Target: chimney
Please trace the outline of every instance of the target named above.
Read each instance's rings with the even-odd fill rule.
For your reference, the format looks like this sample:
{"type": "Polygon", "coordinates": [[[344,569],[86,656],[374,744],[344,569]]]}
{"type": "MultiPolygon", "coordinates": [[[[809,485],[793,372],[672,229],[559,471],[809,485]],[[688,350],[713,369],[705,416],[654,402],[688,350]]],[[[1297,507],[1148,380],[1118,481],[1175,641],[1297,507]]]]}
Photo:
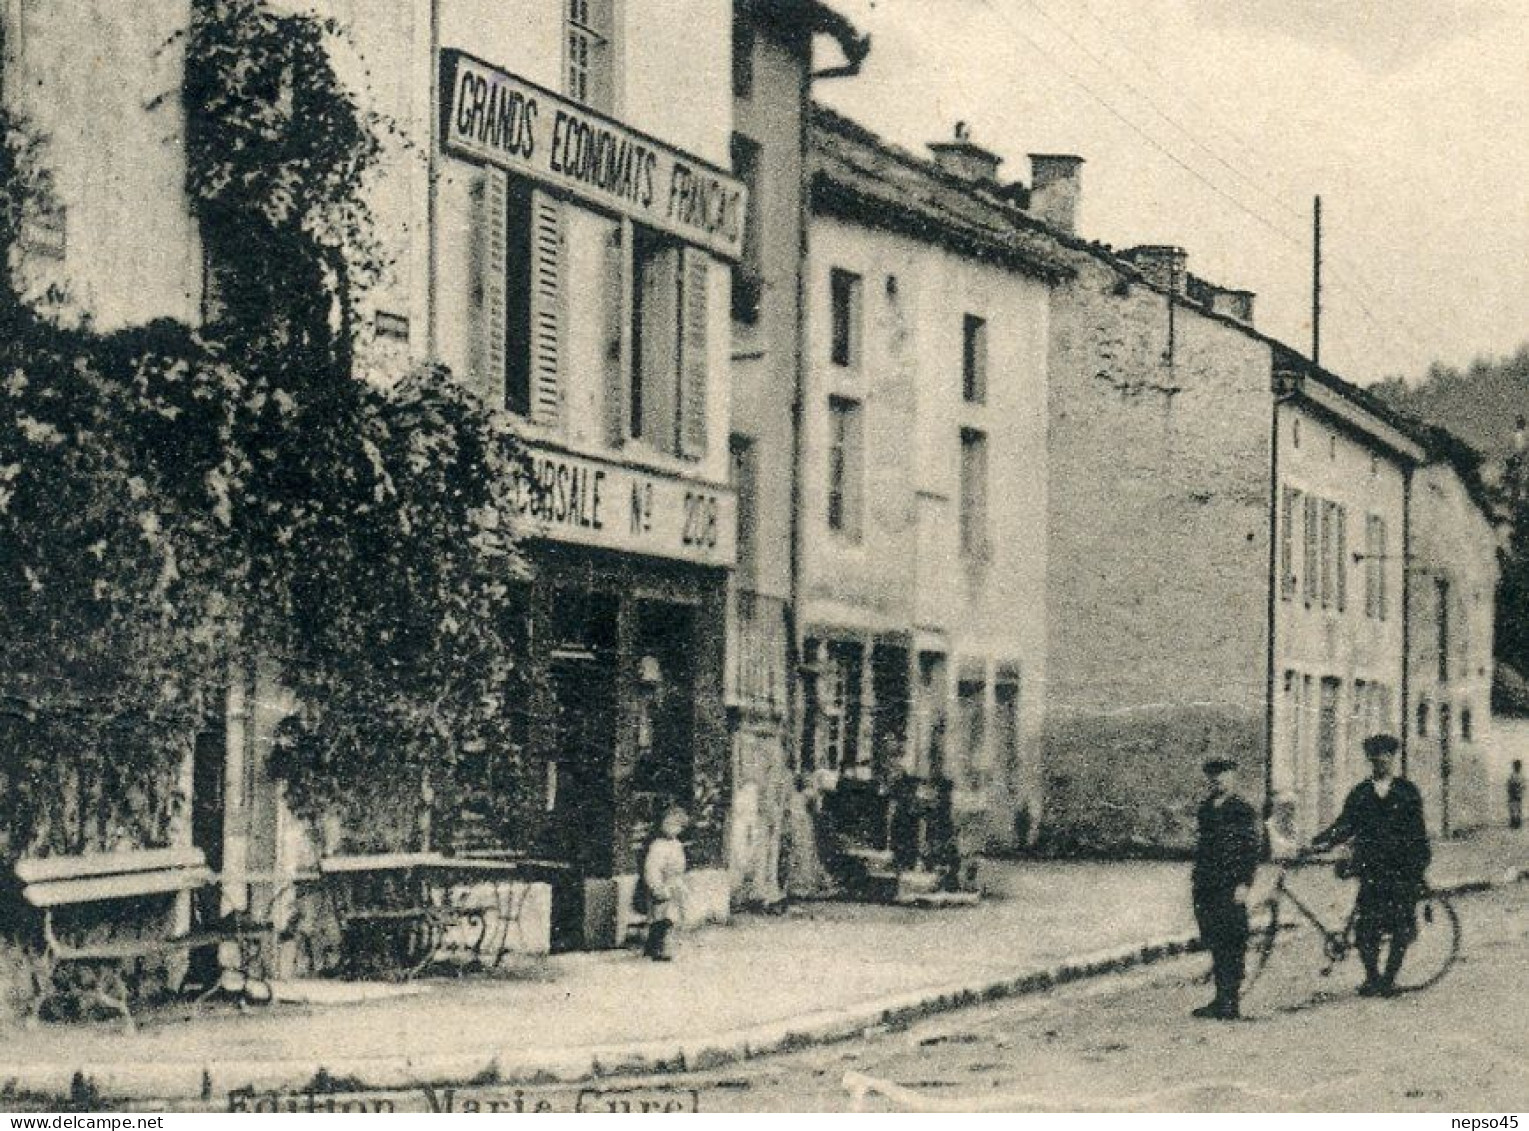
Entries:
{"type": "Polygon", "coordinates": [[[1255,292],[1215,287],[1211,289],[1209,306],[1212,312],[1225,316],[1249,326],[1253,326],[1255,292]]]}
{"type": "Polygon", "coordinates": [[[1030,213],[1045,224],[1067,235],[1075,234],[1081,187],[1080,169],[1085,159],[1074,155],[1054,154],[1030,154],[1031,172],[1030,213]]]}
{"type": "Polygon", "coordinates": [[[954,141],[929,143],[929,148],[937,165],[946,172],[965,181],[989,184],[996,184],[998,167],[1002,160],[1000,156],[971,142],[969,126],[964,121],[955,123],[954,141]]]}
{"type": "Polygon", "coordinates": [[[1183,248],[1172,245],[1143,245],[1123,251],[1122,257],[1135,266],[1150,283],[1183,296],[1186,292],[1188,276],[1187,269],[1187,252],[1183,248]]]}

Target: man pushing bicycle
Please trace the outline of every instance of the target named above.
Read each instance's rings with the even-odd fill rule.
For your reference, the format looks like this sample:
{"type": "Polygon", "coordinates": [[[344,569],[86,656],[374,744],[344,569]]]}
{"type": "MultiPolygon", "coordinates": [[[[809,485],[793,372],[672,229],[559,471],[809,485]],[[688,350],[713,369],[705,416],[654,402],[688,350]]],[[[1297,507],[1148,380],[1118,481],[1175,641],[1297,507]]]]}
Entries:
{"type": "Polygon", "coordinates": [[[1364,740],[1364,751],[1371,764],[1371,776],[1351,790],[1336,821],[1314,838],[1307,852],[1316,852],[1352,841],[1350,871],[1359,881],[1353,937],[1365,969],[1365,979],[1358,992],[1365,996],[1392,996],[1407,949],[1417,934],[1416,906],[1424,891],[1424,874],[1431,858],[1421,794],[1409,780],[1395,776],[1394,761],[1400,742],[1390,734],[1376,734],[1364,740]],[[1382,940],[1389,935],[1390,945],[1384,968],[1379,964],[1382,940]]]}

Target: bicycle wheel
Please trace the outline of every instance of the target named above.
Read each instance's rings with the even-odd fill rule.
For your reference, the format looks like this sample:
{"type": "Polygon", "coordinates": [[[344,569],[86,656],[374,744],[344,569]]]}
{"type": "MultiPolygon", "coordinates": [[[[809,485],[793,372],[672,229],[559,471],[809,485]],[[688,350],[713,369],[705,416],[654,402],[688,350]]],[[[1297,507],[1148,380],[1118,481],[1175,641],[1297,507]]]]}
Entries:
{"type": "Polygon", "coordinates": [[[1272,898],[1259,906],[1252,919],[1248,945],[1247,967],[1243,983],[1243,991],[1248,993],[1269,966],[1282,930],[1288,931],[1295,925],[1281,920],[1280,911],[1280,899],[1272,898]]]}
{"type": "Polygon", "coordinates": [[[1417,934],[1407,951],[1404,963],[1396,981],[1396,988],[1403,992],[1416,992],[1437,984],[1451,968],[1459,954],[1462,933],[1457,913],[1449,899],[1441,893],[1430,893],[1420,900],[1416,907],[1417,934]]]}

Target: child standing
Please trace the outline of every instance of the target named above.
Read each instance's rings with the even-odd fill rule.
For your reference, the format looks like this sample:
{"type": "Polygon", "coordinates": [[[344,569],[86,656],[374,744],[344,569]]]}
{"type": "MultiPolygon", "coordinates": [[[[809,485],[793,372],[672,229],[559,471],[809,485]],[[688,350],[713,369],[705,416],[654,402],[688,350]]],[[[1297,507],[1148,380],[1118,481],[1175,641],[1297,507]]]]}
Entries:
{"type": "Polygon", "coordinates": [[[659,834],[650,844],[644,861],[643,880],[649,899],[649,928],[644,954],[655,961],[670,961],[673,957],[670,935],[675,924],[682,916],[686,867],[685,850],[679,838],[689,822],[688,814],[681,807],[670,807],[661,821],[659,834]]]}

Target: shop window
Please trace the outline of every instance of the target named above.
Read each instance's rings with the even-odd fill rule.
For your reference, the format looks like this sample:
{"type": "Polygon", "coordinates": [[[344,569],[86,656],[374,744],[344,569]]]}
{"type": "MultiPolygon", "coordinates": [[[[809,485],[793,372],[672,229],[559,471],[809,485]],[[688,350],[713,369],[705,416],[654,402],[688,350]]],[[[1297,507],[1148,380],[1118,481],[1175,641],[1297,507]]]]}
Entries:
{"type": "Polygon", "coordinates": [[[859,365],[861,346],[861,276],[835,267],[830,275],[831,309],[831,359],[836,366],[855,367],[859,365]]]}
{"type": "Polygon", "coordinates": [[[962,763],[960,770],[966,788],[980,791],[986,787],[989,770],[986,739],[986,686],[983,679],[973,676],[968,676],[958,681],[957,699],[961,732],[961,749],[962,763]]]}
{"type": "Polygon", "coordinates": [[[915,769],[931,778],[943,777],[947,768],[946,745],[946,687],[947,659],[943,653],[925,651],[918,654],[917,708],[915,746],[915,769]]]}
{"type": "Polygon", "coordinates": [[[763,201],[760,190],[760,147],[758,143],[740,134],[733,134],[731,151],[733,171],[747,189],[747,203],[740,260],[732,269],[732,314],[735,320],[748,324],[758,321],[763,289],[762,240],[763,201]]]}
{"type": "Polygon", "coordinates": [[[985,403],[987,396],[987,375],[988,353],[987,324],[984,319],[967,313],[963,321],[962,389],[964,402],[975,404],[985,403]]]}
{"type": "Polygon", "coordinates": [[[829,401],[828,504],[827,516],[829,528],[852,541],[858,541],[861,535],[861,483],[863,456],[862,447],[863,441],[860,403],[847,398],[831,397],[829,401]]]}
{"type": "Polygon", "coordinates": [[[960,433],[960,492],[959,507],[960,541],[963,554],[970,559],[985,560],[989,554],[988,527],[988,493],[987,438],[985,433],[972,429],[962,429],[960,433]]]}
{"type": "Polygon", "coordinates": [[[862,705],[862,649],[857,643],[835,642],[827,645],[823,675],[822,704],[823,738],[821,765],[847,773],[855,771],[862,763],[859,735],[862,705]]]}
{"type": "Polygon", "coordinates": [[[1019,728],[1020,685],[1017,675],[1005,675],[1001,672],[994,688],[994,739],[997,753],[1000,759],[1004,783],[1009,794],[1014,797],[1021,792],[1019,728]]]}
{"type": "Polygon", "coordinates": [[[612,8],[613,0],[566,0],[565,57],[565,93],[574,100],[602,111],[611,112],[614,100],[614,54],[612,8]]]}

